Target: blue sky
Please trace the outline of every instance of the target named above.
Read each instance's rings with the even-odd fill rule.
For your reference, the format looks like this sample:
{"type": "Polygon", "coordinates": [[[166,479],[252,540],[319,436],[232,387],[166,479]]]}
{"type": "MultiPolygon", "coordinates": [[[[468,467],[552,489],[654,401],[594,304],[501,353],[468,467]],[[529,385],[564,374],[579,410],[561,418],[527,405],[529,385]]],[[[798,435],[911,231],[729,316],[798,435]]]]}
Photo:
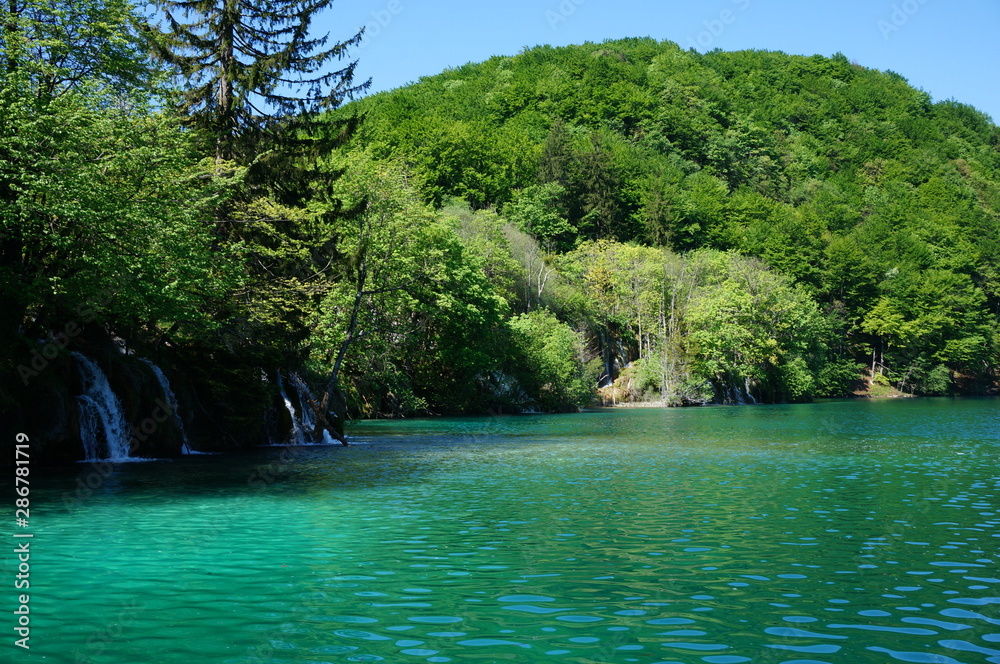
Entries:
{"type": "Polygon", "coordinates": [[[1000,0],[710,0],[506,0],[502,2],[443,0],[337,0],[313,25],[318,32],[329,32],[332,40],[344,39],[364,24],[368,28],[365,43],[353,52],[361,79],[372,77],[372,91],[391,89],[454,66],[481,61],[495,55],[514,55],[524,48],[546,43],[554,46],[624,37],[646,37],[670,40],[702,52],[716,48],[725,50],[760,49],[807,55],[841,53],[869,68],[894,70],[937,100],[952,98],[975,106],[1000,123],[1000,0]]]}

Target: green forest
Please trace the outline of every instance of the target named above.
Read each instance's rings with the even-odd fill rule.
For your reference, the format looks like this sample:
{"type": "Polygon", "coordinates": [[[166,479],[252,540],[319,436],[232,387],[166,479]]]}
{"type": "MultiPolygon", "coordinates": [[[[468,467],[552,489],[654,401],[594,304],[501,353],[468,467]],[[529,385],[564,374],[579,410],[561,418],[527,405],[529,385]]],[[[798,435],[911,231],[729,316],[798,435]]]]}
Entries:
{"type": "Polygon", "coordinates": [[[344,418],[574,410],[593,404],[645,401],[674,405],[787,402],[863,394],[988,394],[996,390],[1000,300],[1000,130],[987,115],[956,100],[934,101],[899,74],[863,68],[842,55],[808,57],[761,51],[696,53],[668,41],[640,38],[555,48],[543,46],[432,75],[402,89],[365,96],[367,82],[356,81],[350,52],[362,34],[331,44],[309,34],[309,18],[331,0],[261,2],[163,1],[157,25],[124,0],[11,0],[0,13],[0,366],[0,408],[11,431],[47,420],[74,421],[71,354],[154,358],[171,376],[196,432],[239,446],[265,440],[283,377],[298,376],[311,387],[317,431],[341,432],[344,418]]]}

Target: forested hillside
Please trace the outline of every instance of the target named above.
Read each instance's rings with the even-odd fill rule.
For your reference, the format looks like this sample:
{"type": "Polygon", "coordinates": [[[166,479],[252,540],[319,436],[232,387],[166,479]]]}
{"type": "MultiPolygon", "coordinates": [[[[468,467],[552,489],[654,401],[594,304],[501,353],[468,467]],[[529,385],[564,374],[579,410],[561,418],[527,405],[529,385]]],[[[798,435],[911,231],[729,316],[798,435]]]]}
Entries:
{"type": "Polygon", "coordinates": [[[845,59],[752,52],[699,54],[651,39],[539,48],[442,73],[401,89],[347,102],[366,87],[353,81],[353,63],[323,75],[360,37],[328,47],[307,38],[308,19],[286,1],[254,14],[246,0],[235,43],[223,27],[232,17],[210,3],[186,20],[183,2],[160,3],[178,19],[157,29],[126,2],[42,3],[27,0],[6,11],[0,41],[0,362],[7,377],[0,386],[5,431],[32,430],[56,459],[73,459],[87,435],[93,449],[111,449],[110,433],[97,434],[89,357],[109,376],[103,392],[119,394],[121,416],[134,427],[148,420],[157,395],[172,401],[178,425],[155,424],[142,440],[150,455],[177,453],[188,434],[218,447],[338,435],[345,417],[576,409],[602,398],[682,404],[785,401],[844,395],[859,384],[920,394],[987,393],[996,386],[999,289],[1000,131],[984,114],[955,101],[934,102],[896,74],[868,70],[845,59]],[[307,97],[287,98],[276,80],[301,73],[307,97]],[[276,13],[287,12],[284,33],[266,25],[276,13]]]}
{"type": "Polygon", "coordinates": [[[603,353],[605,380],[631,362],[631,394],[681,401],[802,398],[846,394],[852,380],[867,370],[869,382],[922,394],[987,391],[996,376],[1000,187],[1000,130],[981,112],[953,100],[936,102],[897,74],[866,69],[841,55],[804,57],[770,52],[688,52],[669,42],[634,39],[561,48],[541,47],[459,68],[358,102],[366,118],[354,144],[381,160],[399,160],[415,172],[427,203],[454,207],[457,198],[475,210],[496,210],[507,223],[508,246],[527,276],[516,310],[550,310],[585,336],[592,353],[603,353]],[[514,229],[537,241],[530,248],[514,229]]]}

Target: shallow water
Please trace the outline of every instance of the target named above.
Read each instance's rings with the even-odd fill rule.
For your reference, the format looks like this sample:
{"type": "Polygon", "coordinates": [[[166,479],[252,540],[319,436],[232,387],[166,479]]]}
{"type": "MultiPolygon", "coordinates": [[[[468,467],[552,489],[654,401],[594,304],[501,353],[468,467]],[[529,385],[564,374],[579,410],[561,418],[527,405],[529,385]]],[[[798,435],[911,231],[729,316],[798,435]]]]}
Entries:
{"type": "Polygon", "coordinates": [[[999,402],[939,399],[665,410],[641,409],[562,415],[359,423],[350,432],[362,446],[262,450],[247,454],[118,465],[106,480],[83,464],[42,481],[34,469],[32,504],[32,661],[116,663],[450,662],[701,663],[1000,662],[999,402]]]}

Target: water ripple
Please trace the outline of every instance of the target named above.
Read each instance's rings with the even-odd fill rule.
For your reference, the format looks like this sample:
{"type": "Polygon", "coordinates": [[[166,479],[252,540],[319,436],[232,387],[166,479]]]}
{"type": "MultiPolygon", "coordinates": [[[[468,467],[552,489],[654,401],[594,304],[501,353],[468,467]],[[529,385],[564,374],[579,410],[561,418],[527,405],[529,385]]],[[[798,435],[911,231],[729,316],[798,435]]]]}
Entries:
{"type": "Polygon", "coordinates": [[[310,449],[263,490],[247,487],[246,478],[281,452],[128,465],[72,514],[61,506],[63,488],[37,497],[46,591],[36,596],[41,656],[59,662],[75,651],[97,664],[148,661],[148,652],[163,652],[160,664],[218,661],[233,664],[504,661],[515,664],[669,662],[720,664],[900,661],[939,664],[1000,660],[996,548],[1000,486],[995,470],[1000,434],[995,401],[908,400],[909,404],[834,402],[804,406],[595,413],[567,416],[362,423],[365,447],[310,449]],[[60,615],[58,631],[44,616],[60,615]]]}

